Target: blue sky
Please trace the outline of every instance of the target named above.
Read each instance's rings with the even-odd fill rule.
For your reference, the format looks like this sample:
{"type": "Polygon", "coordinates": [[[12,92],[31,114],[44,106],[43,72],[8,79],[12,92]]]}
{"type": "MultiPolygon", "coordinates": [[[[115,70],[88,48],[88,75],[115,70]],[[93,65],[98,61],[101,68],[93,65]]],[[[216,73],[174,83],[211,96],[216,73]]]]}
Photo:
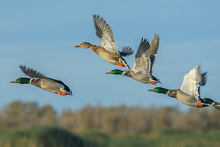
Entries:
{"type": "MultiPolygon", "coordinates": [[[[32,1],[25,0],[21,1],[10,0],[0,2],[0,70],[1,108],[15,100],[34,102],[38,102],[40,106],[47,104],[52,105],[58,112],[67,109],[77,110],[88,104],[96,105],[98,101],[104,106],[116,106],[120,105],[148,107],[153,105],[158,107],[163,106],[179,106],[181,110],[187,110],[191,107],[185,105],[178,101],[167,96],[146,91],[155,87],[149,84],[143,84],[128,77],[113,75],[106,75],[105,73],[114,69],[128,70],[114,65],[107,62],[90,50],[73,47],[83,42],[89,42],[96,45],[100,45],[99,38],[95,35],[95,31],[92,14],[97,14],[104,18],[113,31],[116,44],[119,50],[124,46],[131,46],[136,54],[136,52],[142,37],[151,41],[155,33],[158,33],[160,37],[160,43],[154,68],[153,75],[161,80],[162,84],[157,84],[159,86],[171,89],[179,88],[182,84],[183,76],[200,63],[203,70],[208,72],[207,84],[201,88],[201,97],[208,97],[220,102],[219,92],[220,70],[219,66],[220,60],[220,29],[219,8],[220,2],[216,0],[207,1],[183,0],[179,0],[134,1],[128,0],[126,3],[115,0],[107,1],[96,0],[90,1],[76,1],[70,0],[60,1],[44,0],[32,1]],[[61,80],[65,83],[72,89],[74,97],[69,96],[63,97],[43,90],[31,85],[10,84],[9,81],[26,76],[19,68],[19,65],[25,65],[34,69],[49,77],[61,80]]],[[[135,53],[134,55],[125,58],[130,67],[133,67],[135,53]]]]}

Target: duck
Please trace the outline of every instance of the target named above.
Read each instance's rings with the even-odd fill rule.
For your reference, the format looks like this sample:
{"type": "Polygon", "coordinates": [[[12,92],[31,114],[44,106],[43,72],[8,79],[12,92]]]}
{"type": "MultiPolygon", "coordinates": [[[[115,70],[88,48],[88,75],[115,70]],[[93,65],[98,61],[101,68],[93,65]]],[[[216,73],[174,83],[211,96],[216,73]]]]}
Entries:
{"type": "Polygon", "coordinates": [[[25,74],[31,78],[22,78],[22,77],[17,79],[13,81],[10,81],[10,83],[28,84],[29,84],[33,85],[50,92],[61,95],[62,96],[71,95],[72,97],[72,92],[69,87],[62,82],[62,81],[54,79],[47,77],[40,73],[34,70],[21,65],[20,68],[23,72],[25,74]]]}
{"type": "Polygon", "coordinates": [[[158,34],[155,34],[153,39],[151,43],[149,45],[149,41],[145,38],[144,40],[143,37],[136,53],[135,58],[134,64],[132,69],[123,71],[118,69],[115,69],[111,71],[106,73],[107,74],[123,75],[129,77],[130,77],[140,82],[145,83],[149,83],[155,86],[157,86],[156,82],[157,83],[161,83],[159,79],[158,79],[152,75],[153,67],[155,62],[157,50],[158,50],[159,43],[159,39],[160,39],[158,34]]]}
{"type": "Polygon", "coordinates": [[[206,83],[207,75],[206,77],[207,72],[201,73],[201,69],[200,64],[199,64],[185,75],[183,79],[183,82],[180,88],[178,89],[168,89],[161,87],[156,87],[153,89],[149,89],[148,91],[154,92],[167,95],[178,100],[184,104],[188,105],[189,106],[200,108],[206,107],[210,105],[214,106],[217,109],[219,109],[220,107],[219,103],[216,102],[211,99],[207,98],[200,98],[200,86],[204,86],[206,83]]]}
{"type": "Polygon", "coordinates": [[[75,47],[76,48],[83,48],[90,49],[100,56],[101,57],[108,62],[112,64],[117,65],[121,67],[125,67],[129,68],[129,67],[126,61],[123,57],[128,56],[133,54],[133,50],[129,47],[123,47],[121,52],[120,53],[117,49],[116,43],[114,39],[112,30],[111,29],[107,23],[103,20],[103,18],[100,19],[99,15],[93,15],[94,22],[96,31],[96,35],[100,38],[101,46],[97,46],[87,42],[83,42],[75,47]]]}

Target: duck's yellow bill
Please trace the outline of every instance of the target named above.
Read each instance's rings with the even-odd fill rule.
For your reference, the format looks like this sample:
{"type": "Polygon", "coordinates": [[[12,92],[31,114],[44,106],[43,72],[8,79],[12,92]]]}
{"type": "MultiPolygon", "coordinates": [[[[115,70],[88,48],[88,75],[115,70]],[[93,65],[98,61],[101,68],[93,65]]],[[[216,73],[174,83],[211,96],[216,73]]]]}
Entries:
{"type": "Polygon", "coordinates": [[[150,89],[147,91],[153,91],[154,93],[154,89],[150,89]]]}
{"type": "Polygon", "coordinates": [[[10,81],[10,83],[17,83],[15,79],[14,81],[10,81]]]}

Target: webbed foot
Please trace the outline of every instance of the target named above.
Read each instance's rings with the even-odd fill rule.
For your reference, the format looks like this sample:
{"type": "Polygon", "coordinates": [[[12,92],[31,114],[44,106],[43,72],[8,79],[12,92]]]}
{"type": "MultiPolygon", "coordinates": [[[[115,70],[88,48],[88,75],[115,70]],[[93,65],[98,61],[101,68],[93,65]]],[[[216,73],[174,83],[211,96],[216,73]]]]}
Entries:
{"type": "Polygon", "coordinates": [[[119,63],[118,61],[117,64],[118,65],[121,67],[126,67],[124,65],[119,63]]]}
{"type": "Polygon", "coordinates": [[[155,86],[157,86],[156,82],[152,81],[149,81],[149,83],[155,86]]]}
{"type": "Polygon", "coordinates": [[[203,108],[204,104],[202,103],[195,103],[197,108],[203,108]]]}
{"type": "Polygon", "coordinates": [[[62,94],[59,90],[58,93],[58,94],[62,96],[66,96],[66,92],[62,92],[62,94]]]}

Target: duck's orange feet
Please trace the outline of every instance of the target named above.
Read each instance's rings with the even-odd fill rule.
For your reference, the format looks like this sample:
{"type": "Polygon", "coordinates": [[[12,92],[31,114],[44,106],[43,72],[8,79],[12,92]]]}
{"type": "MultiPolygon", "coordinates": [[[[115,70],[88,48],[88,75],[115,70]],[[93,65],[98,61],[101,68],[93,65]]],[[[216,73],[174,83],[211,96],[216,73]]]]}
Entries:
{"type": "Polygon", "coordinates": [[[203,103],[195,103],[198,108],[204,105],[203,103]]]}
{"type": "Polygon", "coordinates": [[[155,86],[157,86],[156,82],[150,81],[149,82],[149,83],[155,86]]]}
{"type": "Polygon", "coordinates": [[[62,92],[62,94],[59,90],[58,93],[58,94],[62,96],[66,96],[66,92],[62,92]]]}
{"type": "Polygon", "coordinates": [[[118,61],[117,64],[121,67],[126,67],[124,65],[119,63],[118,61]]]}

